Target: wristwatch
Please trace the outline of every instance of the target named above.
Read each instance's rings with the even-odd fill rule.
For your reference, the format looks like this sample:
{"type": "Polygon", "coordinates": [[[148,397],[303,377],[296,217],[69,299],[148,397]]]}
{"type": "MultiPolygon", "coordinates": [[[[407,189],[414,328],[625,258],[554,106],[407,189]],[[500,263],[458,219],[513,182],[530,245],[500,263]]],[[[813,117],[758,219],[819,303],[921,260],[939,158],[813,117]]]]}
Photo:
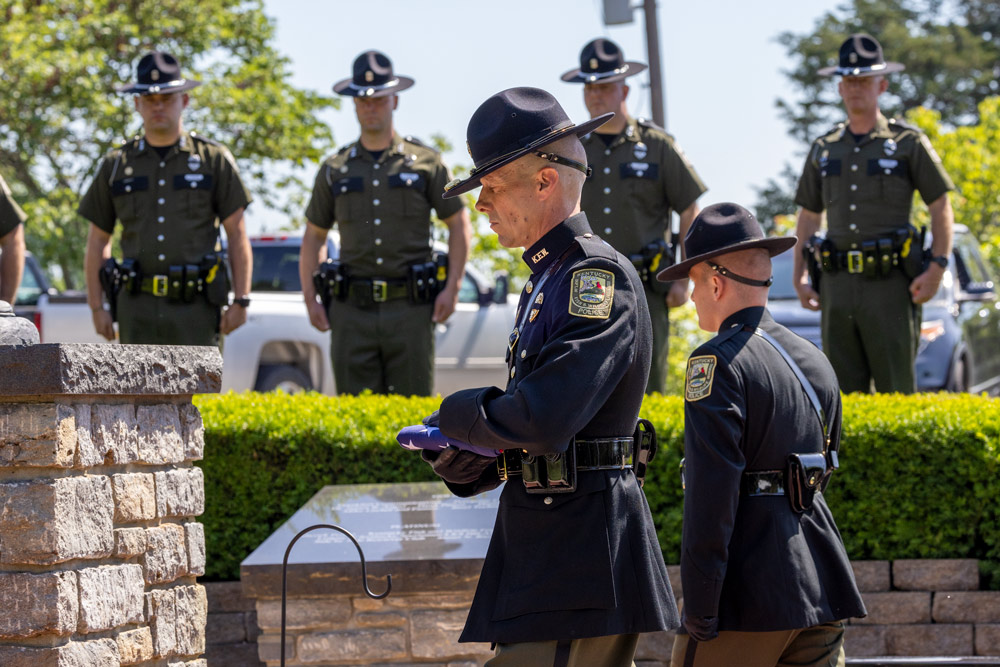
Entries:
{"type": "Polygon", "coordinates": [[[934,263],[939,265],[943,269],[947,269],[948,265],[948,258],[942,254],[938,256],[933,256],[930,261],[934,263]]]}
{"type": "Polygon", "coordinates": [[[238,305],[246,309],[250,304],[250,298],[246,297],[242,297],[238,298],[233,298],[233,305],[238,305]]]}

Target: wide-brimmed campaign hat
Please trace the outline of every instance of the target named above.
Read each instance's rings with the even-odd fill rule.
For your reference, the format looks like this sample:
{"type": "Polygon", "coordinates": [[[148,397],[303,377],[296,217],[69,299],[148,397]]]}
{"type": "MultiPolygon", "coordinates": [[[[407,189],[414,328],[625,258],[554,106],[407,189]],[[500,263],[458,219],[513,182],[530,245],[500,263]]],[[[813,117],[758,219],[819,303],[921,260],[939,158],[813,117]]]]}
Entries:
{"type": "Polygon", "coordinates": [[[383,53],[374,50],[370,50],[358,55],[353,64],[353,74],[351,78],[344,79],[332,85],[334,92],[342,95],[358,97],[380,97],[394,94],[409,88],[415,83],[414,79],[394,73],[391,60],[383,53]]]}
{"type": "Polygon", "coordinates": [[[176,58],[167,52],[153,51],[142,56],[136,67],[136,82],[115,88],[118,93],[132,93],[140,95],[162,94],[183,92],[200,85],[200,81],[184,79],[181,75],[180,66],[176,58]]]}
{"type": "Polygon", "coordinates": [[[905,66],[901,63],[885,61],[881,44],[873,36],[863,33],[854,33],[840,46],[839,57],[839,65],[820,68],[817,73],[823,76],[842,76],[863,77],[887,74],[904,70],[905,66]]]}
{"type": "MultiPolygon", "coordinates": [[[[612,111],[578,125],[573,123],[554,96],[541,89],[529,87],[517,87],[502,91],[488,98],[473,114],[467,129],[467,147],[475,165],[465,180],[456,179],[446,186],[444,198],[453,197],[478,187],[482,177],[539,148],[569,135],[582,136],[608,121],[615,115],[612,111]]],[[[545,159],[585,170],[586,166],[560,156],[542,155],[545,159]]]]}
{"type": "Polygon", "coordinates": [[[625,61],[623,53],[619,46],[612,41],[604,38],[597,38],[585,45],[580,54],[580,67],[569,71],[560,76],[563,81],[575,83],[608,83],[623,80],[628,77],[638,74],[647,69],[646,65],[638,62],[630,61],[625,61]]]}
{"type": "Polygon", "coordinates": [[[791,248],[796,242],[796,237],[765,237],[762,229],[755,217],[746,209],[736,204],[727,202],[708,206],[697,215],[684,239],[685,252],[688,259],[661,271],[656,276],[659,281],[667,282],[686,277],[692,266],[720,255],[753,248],[765,248],[772,257],[791,248]]]}

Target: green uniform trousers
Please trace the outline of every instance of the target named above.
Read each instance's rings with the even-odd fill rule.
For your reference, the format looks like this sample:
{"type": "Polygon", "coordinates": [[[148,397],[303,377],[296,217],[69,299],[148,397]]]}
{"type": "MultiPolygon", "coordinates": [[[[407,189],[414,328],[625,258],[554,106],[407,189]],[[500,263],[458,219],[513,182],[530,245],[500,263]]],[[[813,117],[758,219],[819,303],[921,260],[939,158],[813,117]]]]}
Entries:
{"type": "Polygon", "coordinates": [[[669,331],[668,308],[665,301],[667,293],[663,291],[662,283],[658,288],[660,292],[655,291],[646,283],[645,292],[651,319],[653,335],[653,347],[650,371],[645,393],[650,394],[655,392],[666,393],[669,343],[669,331]]]}
{"type": "Polygon", "coordinates": [[[120,292],[117,307],[119,339],[122,344],[180,345],[219,346],[219,335],[220,309],[199,296],[189,303],[174,301],[144,293],[134,294],[120,292]]]}
{"type": "Polygon", "coordinates": [[[802,629],[768,632],[751,632],[721,631],[716,639],[706,642],[698,642],[690,639],[688,635],[676,635],[671,658],[671,667],[845,667],[843,620],[802,629]]]}
{"type": "Polygon", "coordinates": [[[358,394],[368,389],[374,393],[431,396],[433,384],[434,343],[433,303],[413,305],[406,299],[397,299],[362,307],[336,300],[332,303],[328,314],[331,328],[331,356],[337,392],[341,394],[358,394]]]}
{"type": "Polygon", "coordinates": [[[494,657],[485,663],[485,667],[634,667],[633,659],[638,641],[638,634],[626,634],[558,641],[529,642],[509,644],[497,644],[494,657]]]}
{"type": "Polygon", "coordinates": [[[822,342],[824,350],[836,373],[841,389],[844,393],[858,392],[871,393],[873,382],[875,391],[885,393],[896,392],[908,394],[915,391],[915,362],[921,324],[921,308],[912,303],[908,289],[911,281],[899,270],[893,270],[886,278],[872,279],[842,271],[823,274],[820,293],[822,342]]]}

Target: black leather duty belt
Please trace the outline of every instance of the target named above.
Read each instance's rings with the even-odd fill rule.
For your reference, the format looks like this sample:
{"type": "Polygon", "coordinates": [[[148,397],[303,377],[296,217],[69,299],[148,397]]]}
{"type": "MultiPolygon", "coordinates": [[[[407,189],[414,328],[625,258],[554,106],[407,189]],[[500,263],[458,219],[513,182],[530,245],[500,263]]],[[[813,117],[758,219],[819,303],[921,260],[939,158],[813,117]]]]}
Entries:
{"type": "MultiPolygon", "coordinates": [[[[621,470],[632,466],[633,437],[621,437],[619,438],[579,439],[575,440],[576,456],[576,471],[611,470],[621,470]]],[[[519,476],[522,472],[522,450],[505,450],[497,460],[497,464],[501,480],[505,480],[510,476],[519,476]]]]}
{"type": "Polygon", "coordinates": [[[408,282],[405,278],[399,279],[362,279],[350,278],[348,284],[347,300],[357,306],[365,306],[409,297],[409,289],[408,282]]]}
{"type": "Polygon", "coordinates": [[[775,470],[767,471],[745,471],[742,476],[741,483],[741,495],[746,497],[765,496],[786,496],[783,471],[775,470]]]}

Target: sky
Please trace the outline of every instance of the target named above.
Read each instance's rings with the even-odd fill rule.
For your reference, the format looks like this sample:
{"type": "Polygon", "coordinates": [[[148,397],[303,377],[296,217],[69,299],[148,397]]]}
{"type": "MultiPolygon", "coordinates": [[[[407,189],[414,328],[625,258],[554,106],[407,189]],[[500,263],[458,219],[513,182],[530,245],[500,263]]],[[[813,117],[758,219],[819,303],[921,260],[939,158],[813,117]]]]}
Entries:
{"type": "MultiPolygon", "coordinates": [[[[472,166],[464,145],[468,120],[480,104],[496,92],[515,86],[537,86],[554,94],[574,122],[587,120],[581,85],[561,82],[560,75],[579,64],[579,52],[589,40],[601,36],[617,41],[628,60],[648,62],[643,11],[635,11],[632,24],[604,26],[601,0],[265,0],[265,13],[276,21],[276,49],[291,59],[292,85],[335,97],[330,86],[350,75],[354,58],[370,48],[385,52],[393,62],[395,72],[416,79],[416,85],[401,93],[394,121],[397,132],[429,142],[433,134],[441,134],[456,148],[444,155],[448,165],[472,166]]],[[[795,91],[781,72],[792,67],[775,37],[783,31],[808,32],[820,17],[836,8],[838,0],[769,0],[766,4],[742,0],[658,1],[658,14],[667,126],[709,189],[699,200],[701,206],[729,200],[752,208],[757,191],[790,160],[797,171],[808,147],[790,138],[775,106],[776,97],[795,99],[795,91]]],[[[341,109],[321,114],[332,129],[338,146],[356,140],[359,132],[351,98],[342,98],[341,109]]],[[[629,112],[638,117],[651,117],[648,71],[630,79],[629,112]]],[[[287,223],[279,214],[252,206],[247,215],[250,233],[277,229],[287,223]]]]}

